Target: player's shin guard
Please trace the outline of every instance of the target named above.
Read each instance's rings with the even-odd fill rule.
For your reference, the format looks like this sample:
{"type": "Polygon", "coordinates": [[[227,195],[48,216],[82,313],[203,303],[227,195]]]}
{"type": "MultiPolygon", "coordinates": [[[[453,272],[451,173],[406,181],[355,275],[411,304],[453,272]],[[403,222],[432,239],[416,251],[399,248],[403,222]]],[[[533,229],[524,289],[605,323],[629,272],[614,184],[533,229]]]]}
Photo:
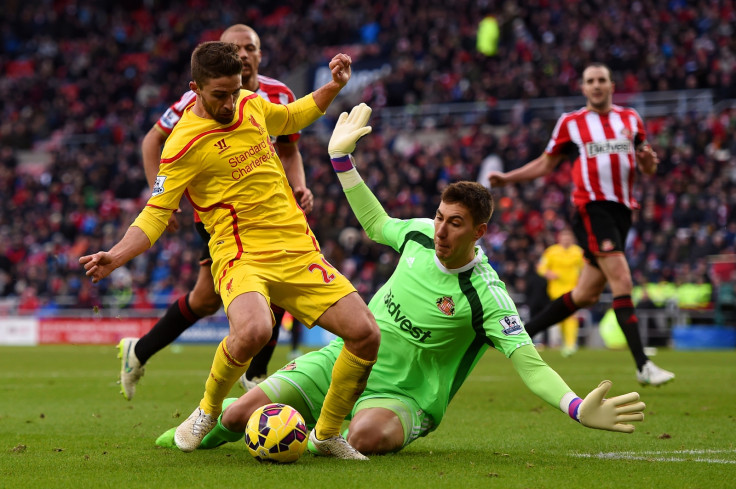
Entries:
{"type": "Polygon", "coordinates": [[[324,401],[319,418],[315,426],[317,438],[323,440],[340,434],[342,422],[352,409],[356,401],[365,388],[374,361],[367,361],[356,356],[343,347],[335,363],[332,373],[332,380],[324,401]]]}
{"type": "Polygon", "coordinates": [[[215,417],[221,413],[223,400],[224,400],[240,376],[247,370],[250,360],[244,363],[239,362],[228,353],[226,345],[227,337],[225,337],[217,348],[209,376],[206,382],[204,396],[200,403],[200,407],[205,413],[215,417]]]}

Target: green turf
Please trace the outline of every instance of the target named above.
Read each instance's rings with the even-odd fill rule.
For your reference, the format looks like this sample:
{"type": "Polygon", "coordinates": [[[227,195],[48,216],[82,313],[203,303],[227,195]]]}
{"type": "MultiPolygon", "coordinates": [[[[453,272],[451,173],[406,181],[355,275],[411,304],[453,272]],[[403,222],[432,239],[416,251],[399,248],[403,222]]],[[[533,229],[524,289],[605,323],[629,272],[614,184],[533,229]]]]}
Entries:
{"type": "MultiPolygon", "coordinates": [[[[163,351],[151,361],[133,402],[124,401],[116,384],[118,367],[114,347],[84,346],[0,347],[0,487],[42,487],[191,488],[245,487],[251,489],[294,486],[316,488],[479,488],[736,488],[736,352],[693,352],[661,351],[654,360],[677,373],[675,383],[659,388],[642,388],[635,383],[631,355],[623,351],[584,350],[566,360],[553,350],[541,354],[582,397],[603,379],[613,380],[612,395],[638,389],[647,405],[646,419],[632,436],[586,429],[529,393],[502,354],[489,352],[457,395],[439,429],[398,454],[374,457],[367,463],[338,461],[306,455],[294,465],[277,466],[256,463],[241,443],[189,454],[154,447],[155,437],[187,416],[199,401],[215,345],[178,347],[163,351]]],[[[274,364],[284,363],[287,349],[279,347],[274,364]]]]}

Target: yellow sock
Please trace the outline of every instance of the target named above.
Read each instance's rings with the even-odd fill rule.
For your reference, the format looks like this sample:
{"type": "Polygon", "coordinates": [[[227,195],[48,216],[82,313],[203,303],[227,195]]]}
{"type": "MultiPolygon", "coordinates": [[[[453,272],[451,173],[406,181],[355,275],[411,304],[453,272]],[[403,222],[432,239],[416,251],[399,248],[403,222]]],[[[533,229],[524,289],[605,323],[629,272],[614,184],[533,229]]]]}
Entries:
{"type": "Polygon", "coordinates": [[[575,348],[577,345],[577,339],[579,326],[579,322],[577,317],[571,316],[562,321],[560,325],[562,332],[564,345],[570,348],[575,348]]]}
{"type": "Polygon", "coordinates": [[[232,387],[237,381],[241,375],[245,373],[250,363],[250,360],[244,363],[239,362],[232,357],[229,353],[226,346],[227,336],[218,346],[205,387],[204,396],[200,403],[200,408],[206,413],[214,417],[219,416],[222,410],[222,403],[229,393],[232,387]]]}
{"type": "Polygon", "coordinates": [[[365,388],[372,366],[376,362],[364,360],[356,356],[343,347],[333,367],[332,374],[332,380],[324,401],[319,418],[315,426],[316,434],[318,439],[325,439],[339,434],[342,423],[345,418],[351,411],[356,401],[365,388]]]}

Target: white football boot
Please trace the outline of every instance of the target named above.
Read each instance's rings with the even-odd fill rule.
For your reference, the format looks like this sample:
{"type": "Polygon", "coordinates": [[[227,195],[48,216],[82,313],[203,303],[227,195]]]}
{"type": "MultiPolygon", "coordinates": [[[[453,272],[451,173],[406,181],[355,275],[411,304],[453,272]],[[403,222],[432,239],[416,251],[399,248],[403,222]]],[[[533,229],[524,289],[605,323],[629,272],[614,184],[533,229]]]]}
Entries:
{"type": "Polygon", "coordinates": [[[192,452],[198,448],[203,438],[213,429],[217,422],[217,418],[205,413],[198,406],[187,419],[177,427],[174,437],[174,442],[179,449],[184,452],[192,452]]]}
{"type": "Polygon", "coordinates": [[[135,394],[136,385],[145,372],[145,368],[140,362],[134,352],[135,346],[139,339],[137,338],[126,337],[121,339],[118,345],[118,356],[121,360],[121,367],[120,378],[121,394],[130,402],[135,394]]]}
{"type": "Polygon", "coordinates": [[[370,460],[363,455],[350,445],[342,435],[338,435],[322,440],[317,439],[315,430],[310,431],[309,442],[316,450],[320,455],[331,456],[339,459],[350,460],[370,460]]]}
{"type": "Polygon", "coordinates": [[[641,371],[637,371],[637,380],[643,385],[650,385],[657,386],[662,385],[674,379],[675,375],[674,373],[667,371],[655,365],[652,361],[648,360],[642,367],[641,371]]]}

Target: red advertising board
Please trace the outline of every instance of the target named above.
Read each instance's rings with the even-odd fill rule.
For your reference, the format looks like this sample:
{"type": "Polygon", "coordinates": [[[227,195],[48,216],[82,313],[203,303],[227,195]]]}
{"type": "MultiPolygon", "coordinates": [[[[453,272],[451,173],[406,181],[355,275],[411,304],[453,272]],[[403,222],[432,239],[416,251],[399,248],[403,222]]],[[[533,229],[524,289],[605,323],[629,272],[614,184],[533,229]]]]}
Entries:
{"type": "Polygon", "coordinates": [[[157,320],[156,318],[39,318],[38,344],[117,344],[122,337],[140,337],[150,330],[157,320]]]}

